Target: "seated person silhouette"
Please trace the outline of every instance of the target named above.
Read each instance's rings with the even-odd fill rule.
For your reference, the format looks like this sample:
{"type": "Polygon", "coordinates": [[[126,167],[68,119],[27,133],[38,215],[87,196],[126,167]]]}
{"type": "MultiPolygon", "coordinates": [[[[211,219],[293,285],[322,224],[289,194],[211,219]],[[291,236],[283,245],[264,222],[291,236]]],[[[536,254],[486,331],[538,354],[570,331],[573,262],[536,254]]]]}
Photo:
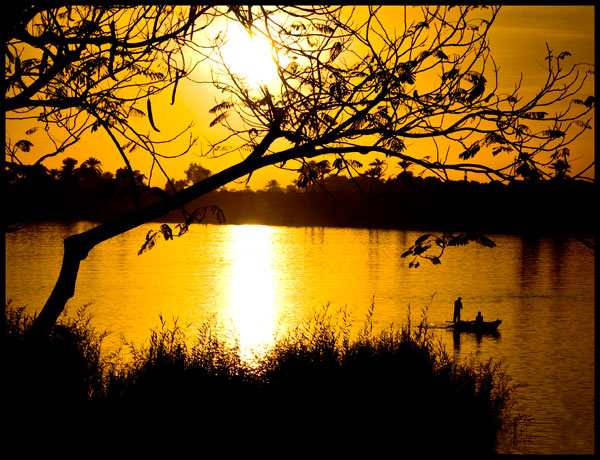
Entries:
{"type": "Polygon", "coordinates": [[[475,324],[478,325],[482,325],[483,323],[483,315],[482,317],[481,312],[478,312],[478,313],[475,320],[475,324]]]}

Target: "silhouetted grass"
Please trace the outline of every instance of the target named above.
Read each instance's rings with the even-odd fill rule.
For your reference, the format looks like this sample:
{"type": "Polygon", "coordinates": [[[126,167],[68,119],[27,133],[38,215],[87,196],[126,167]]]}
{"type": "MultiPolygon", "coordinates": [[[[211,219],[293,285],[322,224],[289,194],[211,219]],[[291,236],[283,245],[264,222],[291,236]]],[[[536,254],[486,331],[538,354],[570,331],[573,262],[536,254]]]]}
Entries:
{"type": "Polygon", "coordinates": [[[347,454],[359,452],[396,454],[407,453],[494,453],[498,433],[515,420],[510,413],[513,387],[499,363],[458,363],[436,344],[424,318],[414,327],[409,320],[403,328],[390,327],[376,334],[373,330],[373,305],[362,328],[355,334],[344,311],[330,313],[326,307],[279,339],[252,364],[242,360],[238,344],[215,333],[214,323],[207,322],[189,338],[190,329],[163,323],[144,345],[131,347],[131,359],[124,361],[116,355],[103,357],[100,346],[105,335],[94,332],[83,311],[56,327],[48,341],[35,341],[27,334],[32,321],[21,310],[8,306],[2,343],[2,400],[9,420],[30,420],[32,416],[51,422],[58,410],[69,419],[67,431],[94,443],[113,433],[126,433],[130,438],[167,439],[172,436],[220,449],[260,444],[269,451],[280,445],[293,452],[347,454]]]}

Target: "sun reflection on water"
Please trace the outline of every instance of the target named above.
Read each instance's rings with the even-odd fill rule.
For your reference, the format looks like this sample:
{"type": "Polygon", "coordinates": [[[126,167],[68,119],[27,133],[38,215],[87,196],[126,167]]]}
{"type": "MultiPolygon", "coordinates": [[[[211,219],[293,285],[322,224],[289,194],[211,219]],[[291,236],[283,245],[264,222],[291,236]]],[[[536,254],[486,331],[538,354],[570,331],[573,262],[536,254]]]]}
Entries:
{"type": "Polygon", "coordinates": [[[229,309],[228,314],[233,324],[234,332],[238,335],[242,356],[247,359],[252,359],[253,351],[258,350],[272,342],[276,329],[276,306],[275,302],[276,274],[273,265],[274,253],[272,239],[273,227],[254,225],[233,226],[231,238],[231,273],[229,293],[229,309]]]}

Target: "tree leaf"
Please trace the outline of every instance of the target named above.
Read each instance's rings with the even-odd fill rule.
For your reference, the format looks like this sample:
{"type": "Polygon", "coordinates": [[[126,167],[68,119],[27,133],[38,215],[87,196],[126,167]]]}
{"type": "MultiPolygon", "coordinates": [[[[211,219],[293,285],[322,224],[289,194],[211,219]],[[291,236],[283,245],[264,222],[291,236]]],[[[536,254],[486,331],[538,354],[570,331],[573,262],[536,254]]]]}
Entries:
{"type": "Polygon", "coordinates": [[[561,52],[557,57],[558,60],[562,60],[563,59],[567,56],[571,56],[571,53],[567,51],[563,51],[565,52],[561,52]]]}
{"type": "Polygon", "coordinates": [[[547,116],[547,112],[542,111],[538,111],[536,112],[528,112],[524,114],[524,117],[534,119],[543,119],[547,116]]]}
{"type": "Polygon", "coordinates": [[[176,93],[178,85],[179,79],[182,77],[178,69],[176,72],[176,73],[174,85],[172,95],[171,101],[171,105],[173,105],[175,102],[176,93]]]}
{"type": "Polygon", "coordinates": [[[448,80],[452,80],[456,78],[458,76],[459,72],[460,71],[456,68],[454,68],[449,71],[442,74],[442,82],[444,83],[448,80]]]}
{"type": "Polygon", "coordinates": [[[20,140],[14,145],[18,148],[24,152],[29,152],[31,148],[32,146],[33,148],[33,143],[27,140],[26,140],[22,139],[24,140],[20,140]]]}
{"type": "Polygon", "coordinates": [[[334,61],[339,55],[342,51],[343,50],[343,46],[341,42],[336,42],[332,47],[330,53],[329,62],[334,61]]]}
{"type": "Polygon", "coordinates": [[[471,242],[475,242],[484,246],[491,248],[497,246],[493,241],[482,234],[477,232],[468,232],[470,233],[465,233],[453,235],[448,242],[448,246],[462,246],[466,245],[471,242]]]}
{"type": "Polygon", "coordinates": [[[397,71],[396,78],[402,83],[415,84],[415,79],[414,75],[412,72],[412,66],[408,63],[402,63],[397,67],[397,71]]]}
{"type": "Polygon", "coordinates": [[[211,213],[214,215],[217,220],[218,224],[225,224],[226,220],[225,215],[221,208],[215,205],[211,205],[210,208],[211,213]]]}
{"type": "Polygon", "coordinates": [[[155,131],[160,132],[160,131],[155,125],[153,116],[152,111],[152,109],[150,97],[148,97],[147,102],[147,110],[150,123],[152,127],[155,131]]]}
{"type": "Polygon", "coordinates": [[[217,112],[222,112],[231,108],[235,105],[234,104],[228,101],[224,101],[220,103],[219,103],[213,107],[209,110],[209,113],[214,114],[219,113],[217,112]]]}
{"type": "Polygon", "coordinates": [[[441,50],[437,50],[435,54],[436,57],[442,60],[448,60],[448,56],[440,49],[441,50]]]}
{"type": "Polygon", "coordinates": [[[292,61],[286,66],[285,71],[291,74],[294,74],[297,70],[299,66],[297,62],[292,61]]]}
{"type": "Polygon", "coordinates": [[[484,145],[488,146],[494,144],[501,144],[499,145],[505,144],[508,142],[502,135],[495,133],[488,133],[485,138],[484,141],[484,145]]]}
{"type": "Polygon", "coordinates": [[[495,156],[504,151],[508,152],[512,151],[512,148],[510,147],[501,147],[497,148],[492,151],[492,155],[495,156]]]}
{"type": "Polygon", "coordinates": [[[591,127],[587,121],[579,120],[574,120],[573,123],[582,128],[587,129],[591,129],[591,127]]]}
{"type": "Polygon", "coordinates": [[[129,115],[136,117],[145,117],[146,115],[143,111],[138,109],[132,106],[129,112],[129,115]]]}
{"type": "Polygon", "coordinates": [[[473,242],[474,241],[484,246],[492,248],[496,246],[495,242],[485,236],[485,235],[477,233],[473,238],[473,242]]]}
{"type": "Polygon", "coordinates": [[[415,241],[415,246],[419,246],[420,245],[432,235],[430,234],[425,234],[421,236],[415,241]]]}
{"type": "Polygon", "coordinates": [[[138,252],[138,255],[140,255],[146,251],[147,251],[151,250],[154,246],[156,242],[157,232],[153,231],[154,230],[149,230],[146,236],[146,240],[138,252]]]}
{"type": "Polygon", "coordinates": [[[484,93],[486,87],[485,84],[485,79],[481,79],[475,84],[470,93],[468,99],[469,102],[473,102],[484,93]]]}
{"type": "Polygon", "coordinates": [[[174,227],[177,229],[179,229],[178,235],[176,236],[181,236],[189,231],[189,226],[186,224],[178,224],[174,227]]]}
{"type": "Polygon", "coordinates": [[[209,125],[209,127],[213,127],[222,121],[229,116],[229,114],[225,112],[218,115],[209,125]]]}
{"type": "Polygon", "coordinates": [[[466,149],[463,153],[459,154],[459,158],[463,160],[467,160],[473,157],[477,154],[480,149],[480,145],[477,143],[475,143],[466,149]]]}
{"type": "Polygon", "coordinates": [[[565,137],[566,133],[560,130],[556,129],[550,129],[542,132],[542,134],[550,138],[551,139],[556,139],[561,137],[565,137]]]}
{"type": "Polygon", "coordinates": [[[416,255],[420,255],[427,251],[429,248],[430,250],[430,245],[425,245],[427,246],[416,246],[413,250],[413,254],[416,255]]]}
{"type": "Polygon", "coordinates": [[[169,225],[165,224],[162,224],[160,228],[160,230],[166,240],[172,240],[173,238],[173,234],[172,230],[169,225]]]}

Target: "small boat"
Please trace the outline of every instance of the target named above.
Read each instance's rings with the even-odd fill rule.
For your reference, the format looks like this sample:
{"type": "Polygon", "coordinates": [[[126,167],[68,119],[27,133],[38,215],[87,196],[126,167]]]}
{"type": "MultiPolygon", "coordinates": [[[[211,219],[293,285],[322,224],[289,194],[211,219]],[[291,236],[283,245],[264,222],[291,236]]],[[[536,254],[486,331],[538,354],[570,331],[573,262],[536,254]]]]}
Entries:
{"type": "Polygon", "coordinates": [[[494,321],[475,323],[477,321],[459,321],[449,325],[448,328],[452,328],[456,331],[463,332],[488,333],[492,333],[496,331],[498,327],[502,322],[502,320],[498,319],[494,321]]]}

